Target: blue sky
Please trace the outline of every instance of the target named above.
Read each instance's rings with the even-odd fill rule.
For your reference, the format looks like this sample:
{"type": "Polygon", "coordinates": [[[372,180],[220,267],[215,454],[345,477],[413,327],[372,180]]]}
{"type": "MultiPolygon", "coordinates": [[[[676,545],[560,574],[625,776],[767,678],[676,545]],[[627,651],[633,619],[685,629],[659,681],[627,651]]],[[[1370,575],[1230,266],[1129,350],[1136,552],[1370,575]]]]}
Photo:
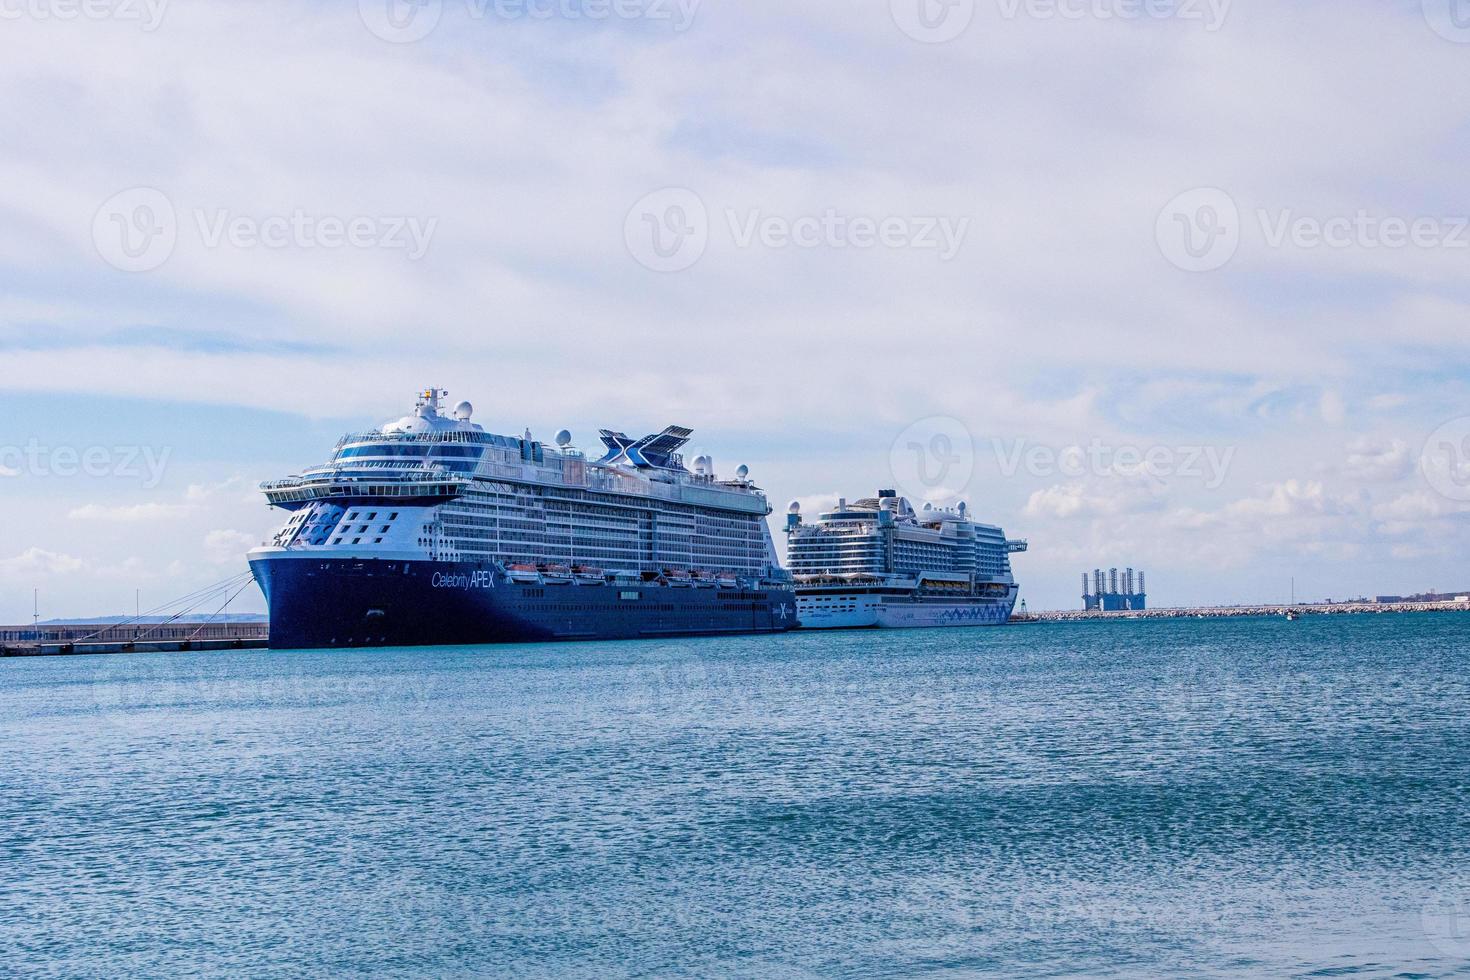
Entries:
{"type": "Polygon", "coordinates": [[[1467,309],[1470,26],[1443,2],[1224,2],[1142,7],[1123,0],[877,0],[803,3],[631,0],[600,20],[578,5],[478,5],[468,1],[115,5],[75,20],[36,0],[0,24],[0,374],[0,621],[28,620],[35,586],[46,615],[114,614],[228,577],[275,522],[254,485],[322,460],[339,434],[400,415],[417,389],[434,383],[476,403],[478,420],[502,432],[645,430],[686,423],[723,470],[746,462],[780,511],[891,486],[970,508],[1033,544],[1016,569],[1033,606],[1073,606],[1084,567],[1145,567],[1156,602],[1262,601],[1297,592],[1316,597],[1470,587],[1466,563],[1467,309]],[[965,461],[938,483],[916,485],[902,458],[937,433],[965,461]],[[1107,454],[1076,469],[1045,462],[1075,446],[1107,454]]]}

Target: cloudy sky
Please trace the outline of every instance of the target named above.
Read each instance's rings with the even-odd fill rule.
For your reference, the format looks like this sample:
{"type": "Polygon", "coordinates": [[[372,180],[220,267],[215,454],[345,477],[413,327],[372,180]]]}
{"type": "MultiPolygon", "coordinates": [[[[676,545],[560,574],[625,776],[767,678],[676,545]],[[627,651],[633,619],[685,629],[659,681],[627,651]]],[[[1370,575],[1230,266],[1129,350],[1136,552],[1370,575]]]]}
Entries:
{"type": "Polygon", "coordinates": [[[403,414],[418,387],[443,385],[497,432],[572,430],[586,446],[602,426],[641,432],[686,423],[723,471],[745,462],[778,506],[868,495],[881,485],[970,508],[1032,544],[1016,568],[1033,608],[1074,606],[1084,567],[1144,567],[1156,604],[1256,600],[1307,597],[1468,588],[1470,219],[1463,170],[1470,153],[1470,5],[1458,0],[815,0],[369,0],[333,3],[2,0],[0,14],[0,481],[0,621],[28,621],[36,587],[43,617],[123,613],[232,575],[275,522],[254,485],[322,460],[339,434],[403,414]]]}

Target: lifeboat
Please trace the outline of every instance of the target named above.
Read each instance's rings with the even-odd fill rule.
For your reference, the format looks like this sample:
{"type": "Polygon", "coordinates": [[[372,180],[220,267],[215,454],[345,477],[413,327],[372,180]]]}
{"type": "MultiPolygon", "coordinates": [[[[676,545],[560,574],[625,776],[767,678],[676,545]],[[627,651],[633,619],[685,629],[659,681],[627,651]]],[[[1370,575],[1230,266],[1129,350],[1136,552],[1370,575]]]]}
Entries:
{"type": "Polygon", "coordinates": [[[540,567],[542,578],[546,584],[563,585],[571,584],[573,580],[571,569],[564,565],[554,564],[549,564],[540,567]]]}
{"type": "Polygon", "coordinates": [[[733,589],[737,588],[739,584],[738,579],[734,573],[730,572],[724,572],[717,575],[716,582],[719,588],[726,589],[733,589]]]}
{"type": "Polygon", "coordinates": [[[535,565],[518,563],[509,565],[507,569],[507,576],[511,582],[526,583],[539,583],[540,575],[535,565]]]}
{"type": "Polygon", "coordinates": [[[693,583],[692,578],[689,572],[681,570],[674,570],[666,569],[664,572],[664,579],[669,586],[676,587],[691,587],[693,583]]]}
{"type": "Polygon", "coordinates": [[[595,567],[580,565],[574,565],[571,570],[574,579],[577,585],[605,585],[606,581],[603,570],[595,567]]]}

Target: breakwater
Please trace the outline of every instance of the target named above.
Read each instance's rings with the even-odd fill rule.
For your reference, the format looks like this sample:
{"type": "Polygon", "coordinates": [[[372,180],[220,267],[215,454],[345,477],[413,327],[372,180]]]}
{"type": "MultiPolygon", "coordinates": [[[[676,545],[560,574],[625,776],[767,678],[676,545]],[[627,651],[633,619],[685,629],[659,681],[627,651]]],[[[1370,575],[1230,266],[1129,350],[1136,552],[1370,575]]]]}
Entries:
{"type": "Polygon", "coordinates": [[[1072,610],[1033,612],[1030,619],[1037,621],[1064,622],[1094,620],[1124,620],[1282,616],[1292,613],[1301,616],[1336,615],[1358,615],[1437,612],[1470,612],[1470,603],[1454,602],[1417,602],[1385,603],[1358,603],[1255,605],[1163,608],[1136,611],[1107,612],[1072,610]]]}

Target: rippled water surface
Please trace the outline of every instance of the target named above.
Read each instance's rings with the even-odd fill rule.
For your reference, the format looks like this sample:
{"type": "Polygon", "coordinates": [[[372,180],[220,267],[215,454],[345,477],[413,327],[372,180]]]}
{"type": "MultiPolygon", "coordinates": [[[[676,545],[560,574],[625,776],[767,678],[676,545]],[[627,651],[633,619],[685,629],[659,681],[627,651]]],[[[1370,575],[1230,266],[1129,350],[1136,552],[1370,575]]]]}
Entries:
{"type": "Polygon", "coordinates": [[[186,973],[586,976],[1448,975],[1470,964],[1470,619],[1445,615],[1059,625],[638,643],[343,652],[145,655],[0,661],[0,956],[8,973],[138,975],[186,973]]]}

